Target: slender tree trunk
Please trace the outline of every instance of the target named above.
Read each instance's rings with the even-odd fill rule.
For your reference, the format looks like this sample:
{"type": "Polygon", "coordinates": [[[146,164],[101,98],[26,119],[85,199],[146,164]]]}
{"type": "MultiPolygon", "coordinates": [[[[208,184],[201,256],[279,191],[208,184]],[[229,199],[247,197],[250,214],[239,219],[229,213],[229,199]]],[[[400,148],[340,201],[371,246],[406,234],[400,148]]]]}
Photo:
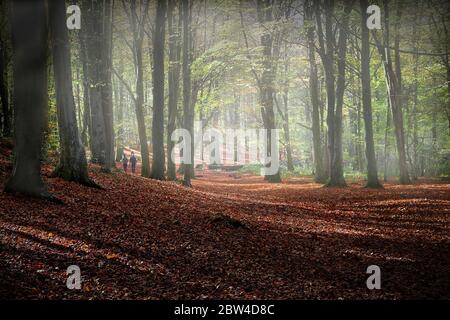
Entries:
{"type": "Polygon", "coordinates": [[[85,0],[83,7],[84,12],[82,21],[85,20],[85,25],[80,32],[84,32],[87,61],[89,100],[89,104],[91,116],[90,136],[91,146],[91,162],[104,165],[106,161],[106,153],[105,146],[106,142],[105,127],[105,123],[103,114],[102,93],[102,70],[103,62],[102,49],[104,45],[102,39],[103,10],[104,10],[103,2],[95,0],[85,0]]]}
{"type": "Polygon", "coordinates": [[[372,117],[371,93],[370,72],[370,54],[369,31],[366,22],[368,18],[367,12],[368,0],[360,0],[361,16],[361,36],[362,40],[361,49],[361,76],[362,98],[363,111],[364,115],[365,135],[367,166],[367,187],[372,188],[380,188],[381,185],[378,179],[378,175],[373,134],[372,117]]]}
{"type": "Polygon", "coordinates": [[[403,119],[403,104],[404,100],[402,94],[403,89],[402,86],[401,63],[400,52],[400,24],[403,1],[401,0],[397,2],[397,20],[395,30],[396,31],[394,48],[395,58],[395,75],[393,75],[394,81],[392,81],[394,86],[392,92],[394,95],[393,111],[394,127],[395,128],[398,153],[399,157],[400,183],[403,184],[407,184],[411,183],[408,172],[406,152],[405,147],[405,137],[403,119]]]}
{"type": "Polygon", "coordinates": [[[292,172],[294,171],[293,161],[292,156],[292,151],[290,137],[289,120],[288,99],[288,88],[285,88],[283,95],[284,117],[284,122],[283,126],[284,136],[286,146],[287,166],[288,170],[292,172]]]}
{"type": "Polygon", "coordinates": [[[141,149],[142,165],[141,175],[144,177],[150,177],[150,164],[148,143],[144,115],[144,88],[143,84],[144,80],[143,75],[144,70],[143,67],[143,58],[142,54],[144,26],[148,12],[148,2],[146,3],[143,16],[140,22],[137,21],[136,4],[133,0],[131,3],[131,24],[133,31],[136,75],[136,91],[135,106],[139,137],[141,149]]]}
{"type": "Polygon", "coordinates": [[[110,172],[115,166],[114,142],[113,107],[112,76],[112,34],[113,12],[113,0],[105,0],[103,3],[103,17],[101,35],[102,33],[101,62],[101,82],[102,84],[101,89],[102,109],[104,125],[105,147],[104,145],[105,155],[105,162],[103,166],[103,171],[110,172]]]}
{"type": "Polygon", "coordinates": [[[292,156],[292,149],[290,137],[289,116],[288,100],[289,98],[289,78],[288,80],[289,72],[289,63],[288,48],[286,43],[284,49],[284,74],[285,82],[284,80],[283,98],[284,116],[283,127],[285,144],[285,148],[287,160],[287,167],[289,171],[293,172],[294,168],[292,156]]]}
{"type": "Polygon", "coordinates": [[[67,32],[65,14],[66,10],[65,6],[65,2],[57,0],[49,0],[48,4],[51,38],[55,85],[58,122],[60,141],[60,154],[59,163],[54,172],[55,175],[69,181],[74,181],[85,185],[96,186],[88,177],[87,163],[84,149],[80,138],[77,124],[76,111],[72,87],[72,77],[70,53],[70,45],[67,32]]]}
{"type": "MultiPolygon", "coordinates": [[[[190,54],[190,46],[191,42],[190,29],[190,0],[182,0],[183,24],[183,45],[182,49],[183,59],[182,64],[183,86],[183,120],[184,128],[189,131],[192,139],[193,136],[193,112],[191,109],[191,87],[190,54]]],[[[191,187],[191,183],[193,163],[187,164],[186,162],[183,166],[184,176],[184,186],[191,187]]],[[[195,150],[191,150],[191,154],[193,154],[195,150]]],[[[192,148],[192,142],[190,147],[192,148]]]]}
{"type": "Polygon", "coordinates": [[[312,1],[310,0],[305,5],[305,18],[311,24],[307,31],[307,32],[309,67],[309,73],[310,77],[309,88],[310,97],[312,108],[312,124],[313,144],[314,162],[315,172],[314,181],[321,183],[326,183],[327,177],[324,168],[324,161],[322,149],[321,136],[320,104],[319,97],[319,84],[317,67],[315,55],[314,30],[312,23],[312,1]]]}
{"type": "MultiPolygon", "coordinates": [[[[417,180],[419,174],[418,165],[418,144],[417,115],[418,93],[418,84],[419,82],[418,77],[418,73],[419,55],[417,54],[418,50],[418,39],[417,30],[418,24],[420,20],[418,22],[419,16],[419,12],[417,9],[415,12],[415,17],[413,26],[413,30],[414,52],[413,61],[414,65],[413,70],[414,81],[413,88],[413,103],[412,114],[413,146],[413,152],[412,171],[411,173],[414,180],[417,180]]],[[[419,1],[417,0],[415,2],[417,8],[419,8],[419,1]]],[[[448,85],[450,86],[450,82],[448,85]]]]}
{"type": "Polygon", "coordinates": [[[123,154],[125,137],[124,136],[124,93],[123,84],[119,81],[117,81],[117,89],[116,87],[117,96],[116,100],[117,120],[118,127],[117,132],[117,143],[116,162],[119,162],[122,158],[123,154]]]}
{"type": "MultiPolygon", "coordinates": [[[[274,67],[275,69],[273,58],[274,41],[272,33],[265,29],[260,38],[260,41],[263,53],[262,72],[259,91],[260,97],[262,119],[263,121],[264,127],[267,131],[266,155],[268,159],[275,157],[279,157],[279,155],[271,155],[272,143],[278,143],[272,135],[272,129],[275,129],[274,98],[274,82],[275,78],[274,67]]],[[[258,20],[261,25],[272,22],[273,20],[272,8],[269,0],[257,0],[258,20]]],[[[278,169],[274,175],[266,175],[265,178],[268,182],[275,183],[281,182],[280,173],[278,169]]]]}
{"type": "Polygon", "coordinates": [[[91,147],[91,142],[88,134],[90,130],[91,124],[91,119],[90,115],[91,113],[89,103],[90,99],[89,98],[89,79],[87,63],[88,64],[87,58],[86,47],[85,32],[79,32],[80,52],[80,59],[82,64],[83,76],[83,123],[81,137],[84,146],[88,146],[91,147]]]}
{"type": "Polygon", "coordinates": [[[75,105],[77,116],[77,126],[79,130],[82,128],[82,121],[83,117],[82,116],[81,97],[80,78],[80,71],[78,65],[76,67],[76,87],[75,85],[76,99],[75,105]]]}
{"type": "MultiPolygon", "coordinates": [[[[330,178],[327,184],[329,186],[346,186],[343,171],[342,138],[342,113],[345,84],[345,68],[346,62],[347,42],[349,23],[350,14],[353,5],[353,1],[348,1],[344,3],[344,14],[339,31],[339,37],[337,47],[337,68],[338,74],[336,83],[335,104],[335,108],[333,117],[330,121],[334,122],[333,125],[333,138],[331,146],[331,155],[330,178]]],[[[332,29],[329,20],[332,18],[328,16],[326,25],[328,38],[327,42],[332,42],[331,40],[332,29]]],[[[331,15],[329,11],[327,15],[331,15]]]]}
{"type": "MultiPolygon", "coordinates": [[[[395,43],[394,47],[395,59],[395,71],[392,64],[389,42],[389,10],[388,1],[384,0],[384,22],[385,26],[384,39],[384,44],[383,46],[374,33],[373,36],[375,41],[380,55],[383,61],[383,65],[384,69],[390,105],[392,112],[398,155],[400,176],[400,184],[407,184],[411,183],[409,176],[406,159],[405,142],[401,93],[401,79],[400,56],[400,50],[399,45],[400,41],[399,28],[400,21],[397,21],[395,43]]],[[[400,19],[402,1],[399,0],[397,10],[397,19],[400,19]]]]}
{"type": "MultiPolygon", "coordinates": [[[[326,43],[327,50],[322,59],[325,73],[327,100],[327,116],[326,120],[327,124],[328,151],[329,161],[328,168],[329,178],[328,182],[330,182],[332,175],[336,177],[336,175],[333,169],[333,163],[335,162],[334,147],[334,139],[335,137],[334,132],[335,96],[335,78],[334,55],[334,36],[332,26],[332,19],[334,12],[334,1],[328,0],[325,3],[325,27],[326,39],[330,39],[326,43]]],[[[319,14],[317,11],[316,16],[319,14]]]]}
{"type": "Polygon", "coordinates": [[[387,154],[389,142],[388,138],[388,134],[390,129],[391,123],[390,125],[391,120],[390,113],[390,100],[388,97],[386,100],[386,123],[384,135],[384,176],[383,181],[387,183],[388,177],[388,159],[387,154]]]}
{"type": "Polygon", "coordinates": [[[165,33],[165,19],[167,8],[166,0],[158,0],[157,5],[155,26],[153,38],[153,109],[152,132],[153,151],[152,172],[152,179],[164,180],[165,153],[164,150],[164,79],[164,55],[165,33]]]}
{"type": "Polygon", "coordinates": [[[13,71],[14,97],[14,135],[15,139],[13,172],[5,187],[6,192],[18,192],[28,195],[42,198],[55,199],[48,191],[40,175],[40,162],[47,107],[47,49],[46,2],[42,0],[34,0],[32,1],[17,1],[11,2],[12,8],[11,20],[13,45],[14,65],[13,71]]]}
{"type": "Polygon", "coordinates": [[[167,171],[167,177],[170,181],[176,180],[176,168],[175,164],[172,160],[171,154],[174,147],[174,143],[171,139],[172,134],[176,128],[176,119],[178,107],[179,82],[180,72],[180,68],[179,64],[181,47],[180,44],[180,26],[181,20],[179,20],[176,28],[174,24],[174,16],[173,16],[176,0],[169,0],[168,7],[168,21],[169,43],[169,60],[168,83],[169,89],[168,114],[167,137],[167,156],[168,160],[167,171]]]}
{"type": "MultiPolygon", "coordinates": [[[[361,116],[364,111],[362,112],[361,113],[362,105],[361,99],[358,99],[358,101],[356,105],[357,107],[357,139],[358,143],[357,146],[358,154],[357,152],[358,162],[358,170],[362,173],[365,169],[364,153],[364,145],[362,135],[362,118],[361,116]]],[[[358,96],[359,94],[360,98],[362,95],[361,88],[359,88],[358,96]]]]}

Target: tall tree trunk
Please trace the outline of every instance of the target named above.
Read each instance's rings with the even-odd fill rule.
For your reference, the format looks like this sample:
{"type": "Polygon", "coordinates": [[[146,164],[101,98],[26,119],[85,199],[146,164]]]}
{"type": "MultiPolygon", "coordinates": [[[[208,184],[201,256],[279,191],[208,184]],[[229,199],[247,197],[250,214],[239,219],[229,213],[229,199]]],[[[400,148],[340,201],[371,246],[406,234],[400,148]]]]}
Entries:
{"type": "MultiPolygon", "coordinates": [[[[326,120],[327,126],[328,160],[328,170],[329,178],[328,182],[330,182],[333,174],[333,163],[335,163],[334,146],[335,131],[334,126],[335,102],[335,77],[334,54],[334,36],[332,26],[332,20],[334,12],[334,1],[328,0],[325,3],[325,25],[326,49],[321,55],[325,72],[325,76],[327,100],[327,116],[326,120]]],[[[319,19],[320,12],[317,9],[316,14],[316,19],[319,19]]],[[[318,21],[317,25],[320,26],[322,22],[318,21]]],[[[335,171],[333,176],[336,176],[335,171]]]]}
{"type": "Polygon", "coordinates": [[[317,67],[315,55],[314,28],[312,23],[312,0],[309,0],[305,5],[305,17],[310,25],[307,31],[308,52],[309,64],[309,72],[310,78],[309,87],[310,99],[312,107],[312,124],[313,144],[314,162],[315,172],[314,181],[321,183],[325,183],[327,179],[326,173],[324,167],[324,162],[322,149],[321,136],[320,104],[319,97],[319,84],[317,67]]]}
{"type": "Polygon", "coordinates": [[[334,166],[338,162],[335,153],[336,149],[335,144],[335,124],[336,120],[335,115],[336,98],[335,83],[335,61],[334,57],[335,51],[334,41],[335,37],[333,30],[334,0],[327,0],[324,2],[325,18],[325,35],[322,29],[320,1],[314,2],[315,6],[316,26],[317,26],[319,45],[319,53],[323,64],[325,75],[325,81],[327,101],[327,115],[326,119],[327,127],[327,139],[328,173],[329,177],[327,185],[340,185],[339,172],[334,166]],[[327,40],[325,44],[325,39],[327,40]]]}
{"type": "Polygon", "coordinates": [[[293,161],[292,156],[292,150],[290,138],[289,120],[288,99],[288,89],[286,86],[283,93],[284,116],[283,127],[285,144],[287,160],[287,169],[292,172],[294,171],[293,161]]]}
{"type": "MultiPolygon", "coordinates": [[[[182,64],[183,86],[183,121],[184,129],[188,130],[193,139],[193,120],[194,122],[193,110],[191,110],[191,82],[190,59],[191,30],[190,29],[190,0],[182,0],[183,23],[183,42],[182,51],[183,57],[182,64]]],[[[186,162],[183,166],[184,176],[184,186],[191,187],[191,182],[193,167],[193,163],[188,164],[186,162]]],[[[191,143],[191,154],[195,153],[192,147],[193,143],[191,143]]]]}
{"type": "Polygon", "coordinates": [[[77,124],[78,130],[81,130],[82,126],[82,122],[83,116],[82,117],[81,97],[80,77],[80,70],[78,64],[76,67],[76,84],[75,88],[76,96],[76,100],[75,107],[77,115],[77,124]]]}
{"type": "Polygon", "coordinates": [[[399,158],[400,183],[405,184],[411,183],[408,172],[406,152],[405,147],[405,137],[403,119],[403,110],[404,99],[402,95],[403,88],[402,87],[401,62],[400,53],[400,24],[403,2],[403,0],[399,0],[397,4],[397,19],[395,29],[396,33],[395,38],[394,50],[395,54],[395,74],[393,77],[397,81],[393,81],[394,85],[393,91],[395,94],[394,99],[395,101],[393,111],[394,124],[397,140],[397,146],[399,158]]]}
{"type": "Polygon", "coordinates": [[[342,130],[342,114],[345,85],[346,54],[347,50],[347,43],[349,24],[350,13],[353,6],[353,1],[346,1],[344,4],[344,13],[339,30],[339,37],[337,47],[337,72],[338,72],[336,84],[336,103],[334,117],[334,130],[333,151],[331,161],[330,179],[327,184],[329,186],[346,186],[343,170],[342,130]]]}
{"type": "Polygon", "coordinates": [[[367,10],[368,4],[368,0],[360,0],[361,16],[361,36],[362,40],[361,49],[361,76],[362,98],[363,111],[364,115],[365,135],[367,166],[367,187],[372,188],[380,188],[381,185],[378,179],[378,174],[375,154],[375,150],[373,134],[372,117],[371,92],[370,73],[370,54],[369,31],[366,22],[368,18],[367,10]]]}
{"type": "Polygon", "coordinates": [[[77,124],[76,111],[72,87],[72,76],[70,52],[70,45],[67,32],[65,14],[66,10],[64,1],[54,0],[49,0],[48,4],[51,38],[56,97],[60,146],[60,152],[59,163],[54,172],[55,175],[69,181],[74,181],[85,185],[96,186],[88,177],[87,163],[84,149],[80,138],[77,124]]]}
{"type": "Polygon", "coordinates": [[[91,146],[91,142],[90,135],[88,135],[90,131],[91,123],[91,114],[89,102],[90,102],[89,95],[89,84],[88,63],[86,49],[86,41],[84,32],[79,32],[80,52],[80,59],[82,64],[83,76],[83,124],[81,136],[82,141],[85,146],[89,146],[92,150],[91,146]]]}
{"type": "MultiPolygon", "coordinates": [[[[385,75],[392,112],[395,136],[398,154],[400,177],[400,184],[407,184],[411,183],[409,176],[406,159],[405,140],[403,121],[403,117],[401,93],[401,75],[399,42],[400,44],[399,26],[400,22],[397,20],[396,27],[396,32],[394,49],[395,59],[395,71],[393,67],[391,58],[389,42],[389,8],[388,1],[384,0],[384,22],[385,26],[384,41],[384,46],[377,38],[375,33],[373,33],[375,42],[376,42],[379,53],[382,58],[385,75]]],[[[397,5],[397,19],[400,19],[402,1],[399,1],[397,5]]]]}
{"type": "Polygon", "coordinates": [[[284,80],[283,99],[284,112],[283,123],[283,128],[284,134],[285,146],[287,161],[287,169],[292,172],[294,171],[294,168],[292,156],[292,149],[290,137],[289,116],[288,100],[289,98],[289,78],[288,80],[289,72],[289,62],[288,49],[287,44],[285,44],[284,51],[284,74],[285,82],[284,80]]]}
{"type": "MultiPolygon", "coordinates": [[[[413,180],[417,180],[419,174],[418,165],[418,131],[417,116],[418,94],[418,84],[419,82],[418,77],[418,73],[419,55],[417,54],[418,50],[418,38],[417,31],[419,15],[419,10],[415,10],[415,17],[413,27],[413,33],[412,35],[414,43],[414,52],[413,61],[414,65],[413,70],[414,81],[413,88],[413,97],[412,120],[412,126],[413,136],[412,140],[413,146],[412,172],[411,172],[413,180]]],[[[419,1],[417,0],[415,2],[417,8],[419,8],[419,1]]],[[[450,82],[448,85],[450,86],[450,82]]]]}
{"type": "MultiPolygon", "coordinates": [[[[264,31],[260,37],[260,41],[263,53],[262,72],[259,91],[262,117],[264,127],[267,131],[266,155],[268,159],[279,156],[278,154],[274,155],[271,154],[272,146],[273,143],[278,143],[272,135],[272,129],[275,129],[274,98],[274,83],[275,77],[273,55],[274,41],[272,33],[267,30],[265,24],[273,21],[272,7],[269,0],[257,0],[258,20],[264,31]]],[[[281,182],[279,168],[275,174],[265,176],[266,180],[272,183],[277,183],[281,182]]]]}
{"type": "Polygon", "coordinates": [[[152,179],[164,180],[165,153],[164,152],[164,77],[164,55],[165,33],[165,19],[167,8],[167,4],[166,0],[158,0],[157,5],[155,26],[153,38],[153,109],[152,132],[153,151],[152,172],[152,179]]]}
{"type": "Polygon", "coordinates": [[[93,0],[85,0],[83,4],[84,15],[82,21],[85,21],[85,25],[80,32],[84,32],[87,61],[89,100],[89,104],[91,116],[90,136],[91,146],[91,162],[103,165],[106,163],[106,151],[105,147],[106,143],[105,124],[103,111],[102,94],[102,70],[103,62],[102,49],[104,44],[102,39],[103,11],[104,10],[103,1],[93,0]]]}
{"type": "Polygon", "coordinates": [[[386,100],[386,123],[384,135],[384,170],[383,181],[387,183],[388,177],[388,158],[387,154],[389,142],[388,138],[388,134],[390,129],[391,123],[390,101],[389,96],[386,100]]]}
{"type": "Polygon", "coordinates": [[[148,15],[148,2],[146,2],[143,16],[140,22],[138,22],[135,1],[131,1],[131,25],[133,30],[135,62],[136,74],[136,91],[135,106],[139,137],[141,149],[142,165],[141,175],[144,177],[150,177],[150,167],[149,152],[146,129],[144,117],[144,88],[143,84],[144,80],[143,75],[144,70],[143,67],[143,58],[142,53],[144,29],[145,22],[148,15]]]}
{"type": "Polygon", "coordinates": [[[104,123],[105,137],[104,145],[105,155],[105,161],[103,166],[103,170],[109,173],[114,166],[115,168],[114,141],[113,109],[112,84],[112,34],[113,12],[113,0],[105,0],[103,3],[103,17],[101,33],[102,44],[101,49],[101,95],[102,111],[104,123]]]}
{"type": "MultiPolygon", "coordinates": [[[[174,146],[174,142],[170,139],[172,134],[176,128],[176,120],[178,105],[179,84],[180,68],[180,52],[181,48],[180,43],[180,27],[181,19],[178,20],[177,26],[174,25],[174,12],[176,0],[169,0],[168,7],[168,21],[169,43],[169,59],[168,82],[169,90],[168,113],[167,136],[167,156],[168,160],[167,169],[167,179],[172,181],[176,179],[176,167],[171,156],[174,146]]],[[[181,10],[179,10],[179,14],[181,14],[181,10]]]]}
{"type": "Polygon", "coordinates": [[[55,199],[48,191],[40,175],[40,162],[47,107],[47,68],[46,64],[47,56],[46,2],[42,0],[35,0],[31,1],[12,1],[12,13],[11,17],[14,63],[13,73],[14,91],[14,133],[15,139],[13,172],[5,187],[6,192],[18,192],[28,195],[42,198],[55,199]]]}
{"type": "Polygon", "coordinates": [[[117,123],[118,127],[117,134],[117,142],[116,161],[118,162],[122,159],[124,147],[124,110],[124,93],[123,84],[119,81],[117,81],[116,92],[117,99],[116,97],[117,123]]]}

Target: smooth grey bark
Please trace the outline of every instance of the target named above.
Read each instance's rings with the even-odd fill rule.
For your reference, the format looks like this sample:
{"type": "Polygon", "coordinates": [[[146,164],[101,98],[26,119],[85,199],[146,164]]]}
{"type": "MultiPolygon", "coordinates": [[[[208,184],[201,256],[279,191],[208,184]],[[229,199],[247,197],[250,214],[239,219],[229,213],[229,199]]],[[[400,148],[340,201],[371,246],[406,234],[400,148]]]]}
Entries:
{"type": "Polygon", "coordinates": [[[370,53],[369,32],[366,22],[368,18],[367,10],[368,4],[368,0],[360,0],[361,18],[361,77],[362,99],[362,104],[364,117],[366,152],[367,164],[367,182],[366,187],[375,188],[380,188],[381,185],[378,179],[378,173],[375,153],[375,149],[373,136],[372,113],[371,94],[370,71],[370,53]]]}
{"type": "MultiPolygon", "coordinates": [[[[190,7],[191,1],[187,0],[182,0],[182,17],[183,33],[182,56],[182,65],[183,87],[183,121],[184,129],[188,130],[192,138],[193,136],[193,125],[194,119],[193,110],[191,110],[191,81],[190,58],[191,33],[190,18],[190,7]]],[[[184,162],[183,169],[184,176],[183,185],[188,187],[192,186],[191,182],[193,167],[193,163],[188,164],[184,162]]],[[[193,148],[190,153],[193,154],[193,148]]],[[[191,149],[192,147],[193,143],[191,143],[191,149]]]]}
{"type": "MultiPolygon", "coordinates": [[[[273,58],[274,41],[272,33],[265,28],[264,24],[273,22],[273,17],[271,1],[267,0],[257,0],[257,9],[258,21],[264,30],[264,31],[260,37],[260,41],[263,53],[262,72],[259,85],[259,96],[261,107],[261,112],[264,128],[267,129],[267,133],[266,154],[269,159],[273,156],[279,157],[277,155],[271,155],[271,145],[274,143],[271,129],[275,129],[274,98],[275,93],[274,86],[275,74],[273,58]]],[[[266,175],[265,178],[268,182],[275,183],[281,182],[279,169],[274,175],[266,175]]]]}
{"type": "MultiPolygon", "coordinates": [[[[181,19],[178,19],[178,22],[175,26],[174,19],[174,12],[176,0],[169,0],[168,5],[168,25],[169,47],[169,59],[168,82],[168,89],[169,93],[168,108],[167,140],[167,179],[172,181],[176,179],[176,167],[171,157],[172,151],[174,147],[174,143],[171,139],[171,135],[176,128],[176,121],[178,105],[179,86],[180,74],[180,57],[181,53],[180,38],[180,29],[181,19]]],[[[179,10],[179,15],[181,18],[181,10],[179,10]]]]}
{"type": "Polygon", "coordinates": [[[339,25],[339,37],[335,49],[335,34],[333,30],[333,25],[335,4],[333,0],[327,0],[324,2],[325,20],[325,35],[322,29],[322,22],[320,16],[321,12],[319,2],[315,2],[315,13],[319,44],[319,54],[323,63],[325,73],[327,100],[327,120],[328,134],[327,138],[329,162],[328,168],[329,178],[326,186],[347,186],[343,174],[342,143],[342,115],[343,99],[345,87],[345,69],[348,31],[350,14],[353,5],[353,1],[344,2],[344,11],[343,16],[339,25]],[[335,67],[335,50],[337,50],[337,78],[335,67]]]}
{"type": "Polygon", "coordinates": [[[350,15],[354,1],[346,1],[344,4],[344,11],[341,23],[339,29],[339,36],[337,46],[337,71],[334,119],[333,118],[334,124],[333,128],[334,134],[334,138],[332,147],[333,151],[331,157],[330,178],[326,185],[331,186],[346,186],[343,169],[342,131],[342,113],[345,85],[347,43],[350,15]]]}
{"type": "Polygon", "coordinates": [[[103,57],[102,52],[103,42],[102,38],[103,16],[103,1],[95,0],[85,0],[83,3],[83,20],[85,24],[80,31],[84,33],[87,60],[88,86],[88,92],[91,121],[90,126],[90,132],[91,162],[104,165],[106,161],[106,146],[105,123],[103,114],[102,93],[102,64],[103,57]]]}
{"type": "Polygon", "coordinates": [[[155,26],[153,37],[153,108],[152,131],[153,153],[151,178],[159,180],[164,180],[165,162],[164,137],[164,75],[164,55],[165,33],[165,25],[167,6],[166,0],[158,0],[157,3],[155,26]]]}
{"type": "Polygon", "coordinates": [[[13,172],[5,187],[5,192],[18,192],[31,196],[53,200],[57,201],[49,192],[40,175],[40,162],[47,107],[47,39],[46,2],[42,0],[16,1],[12,2],[11,22],[14,63],[13,72],[14,98],[14,136],[15,140],[13,172]]]}
{"type": "Polygon", "coordinates": [[[292,155],[292,150],[290,138],[289,116],[288,101],[288,89],[287,86],[284,90],[283,95],[284,117],[283,126],[285,145],[285,146],[287,161],[287,169],[292,172],[294,169],[292,155]]]}
{"type": "Polygon", "coordinates": [[[324,166],[321,138],[321,129],[319,91],[319,84],[317,67],[315,55],[314,30],[314,27],[312,23],[312,1],[310,0],[305,5],[305,19],[309,24],[307,31],[308,52],[309,68],[309,73],[310,77],[309,82],[309,91],[312,108],[312,131],[313,137],[314,169],[314,180],[319,183],[326,183],[327,177],[324,166]]]}
{"type": "MultiPolygon", "coordinates": [[[[120,81],[116,81],[117,83],[115,90],[115,102],[117,118],[117,123],[118,127],[117,132],[117,143],[116,158],[116,162],[118,162],[122,159],[124,147],[124,90],[123,85],[120,81]]],[[[119,66],[119,73],[122,73],[122,67],[119,66]]],[[[121,66],[123,61],[120,61],[121,66]]]]}
{"type": "Polygon", "coordinates": [[[86,43],[85,36],[85,32],[79,32],[79,37],[80,49],[79,51],[83,74],[83,121],[81,137],[84,146],[88,146],[91,147],[90,131],[91,123],[90,108],[89,101],[90,103],[89,94],[89,79],[87,63],[86,43]]]}
{"type": "Polygon", "coordinates": [[[105,161],[102,169],[107,172],[110,172],[115,166],[114,141],[114,127],[113,122],[114,118],[113,113],[112,71],[112,34],[113,12],[113,0],[104,0],[103,4],[101,36],[101,63],[100,67],[101,87],[101,96],[102,112],[104,124],[104,133],[105,139],[104,143],[105,161]]]}
{"type": "Polygon", "coordinates": [[[395,26],[394,52],[395,70],[394,92],[396,93],[394,99],[396,102],[394,105],[393,112],[394,126],[396,134],[397,147],[399,156],[400,184],[410,184],[411,182],[409,175],[407,164],[407,157],[405,147],[406,147],[403,114],[403,107],[404,103],[402,81],[401,67],[400,46],[400,23],[403,6],[403,0],[399,0],[397,3],[396,15],[397,20],[395,26]]]}
{"type": "Polygon", "coordinates": [[[132,0],[130,8],[130,20],[133,36],[133,42],[136,76],[136,97],[134,98],[136,115],[138,128],[139,140],[140,141],[142,162],[141,173],[142,177],[150,177],[150,162],[146,128],[144,117],[144,95],[143,58],[142,54],[144,30],[144,26],[147,19],[149,2],[146,0],[143,15],[139,21],[138,20],[137,10],[135,1],[132,0]]]}
{"type": "Polygon", "coordinates": [[[335,85],[334,38],[334,34],[332,28],[332,19],[334,11],[334,1],[330,0],[324,1],[325,9],[325,35],[322,29],[321,13],[319,1],[314,2],[315,6],[315,13],[319,44],[319,52],[323,65],[325,76],[326,97],[327,103],[327,114],[326,118],[327,128],[327,142],[328,164],[328,170],[329,180],[331,179],[332,169],[332,165],[334,157],[334,124],[335,102],[335,85]],[[325,45],[325,39],[328,40],[325,45]]]}
{"type": "Polygon", "coordinates": [[[289,81],[288,76],[290,63],[288,53],[288,48],[286,43],[284,49],[284,73],[285,81],[284,81],[282,94],[283,100],[283,111],[282,115],[283,119],[283,128],[285,144],[285,148],[287,161],[287,169],[293,173],[294,169],[292,154],[292,149],[290,136],[289,115],[289,106],[288,102],[289,98],[289,81]]]}
{"type": "Polygon", "coordinates": [[[55,85],[59,135],[60,139],[60,152],[59,163],[53,174],[69,181],[73,181],[90,186],[97,186],[93,181],[89,179],[85,151],[81,142],[77,125],[76,110],[73,94],[71,62],[70,55],[70,45],[67,32],[65,14],[65,2],[57,0],[48,0],[48,6],[49,18],[55,85]]]}
{"type": "MultiPolygon", "coordinates": [[[[407,184],[411,183],[409,176],[406,159],[405,140],[401,93],[401,79],[400,56],[400,50],[399,46],[400,42],[399,29],[399,21],[397,21],[394,48],[395,69],[394,69],[391,57],[391,50],[389,44],[389,8],[388,1],[384,0],[384,44],[377,38],[376,33],[373,33],[373,37],[380,55],[383,61],[383,65],[386,81],[389,100],[389,104],[391,108],[398,156],[400,176],[399,181],[402,184],[407,184]]],[[[401,14],[401,1],[399,1],[397,8],[397,19],[399,19],[401,14]]]]}

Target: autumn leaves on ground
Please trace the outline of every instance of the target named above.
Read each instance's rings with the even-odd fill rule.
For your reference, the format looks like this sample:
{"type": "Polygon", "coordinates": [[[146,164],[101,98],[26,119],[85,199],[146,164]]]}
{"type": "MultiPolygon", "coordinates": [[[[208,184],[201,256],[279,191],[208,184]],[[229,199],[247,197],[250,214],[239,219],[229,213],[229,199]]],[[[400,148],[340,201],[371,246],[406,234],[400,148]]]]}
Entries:
{"type": "MultiPolygon", "coordinates": [[[[280,184],[268,184],[260,177],[219,173],[208,173],[194,181],[192,190],[174,183],[155,181],[118,172],[108,175],[91,166],[91,176],[106,189],[96,190],[58,179],[48,178],[52,168],[46,165],[43,172],[51,192],[64,201],[65,206],[0,192],[0,298],[5,299],[229,299],[373,299],[450,298],[450,254],[450,185],[440,181],[429,181],[403,187],[389,182],[383,190],[366,190],[358,182],[344,189],[323,188],[307,178],[289,179],[280,184]],[[366,268],[372,264],[379,265],[382,273],[382,290],[368,290],[366,286],[366,268]],[[68,290],[66,286],[66,268],[74,263],[80,267],[82,275],[82,290],[68,290]]],[[[11,171],[10,150],[3,144],[0,151],[0,183],[4,184],[11,171]]]]}

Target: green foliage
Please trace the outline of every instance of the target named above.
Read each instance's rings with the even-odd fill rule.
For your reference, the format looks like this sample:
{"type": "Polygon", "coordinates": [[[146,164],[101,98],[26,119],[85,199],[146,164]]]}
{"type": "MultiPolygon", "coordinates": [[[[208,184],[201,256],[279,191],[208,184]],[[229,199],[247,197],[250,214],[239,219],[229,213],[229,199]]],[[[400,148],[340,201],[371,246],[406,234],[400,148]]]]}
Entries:
{"type": "Polygon", "coordinates": [[[239,171],[239,172],[244,173],[252,174],[257,175],[259,175],[263,166],[259,164],[245,164],[239,171]]]}

